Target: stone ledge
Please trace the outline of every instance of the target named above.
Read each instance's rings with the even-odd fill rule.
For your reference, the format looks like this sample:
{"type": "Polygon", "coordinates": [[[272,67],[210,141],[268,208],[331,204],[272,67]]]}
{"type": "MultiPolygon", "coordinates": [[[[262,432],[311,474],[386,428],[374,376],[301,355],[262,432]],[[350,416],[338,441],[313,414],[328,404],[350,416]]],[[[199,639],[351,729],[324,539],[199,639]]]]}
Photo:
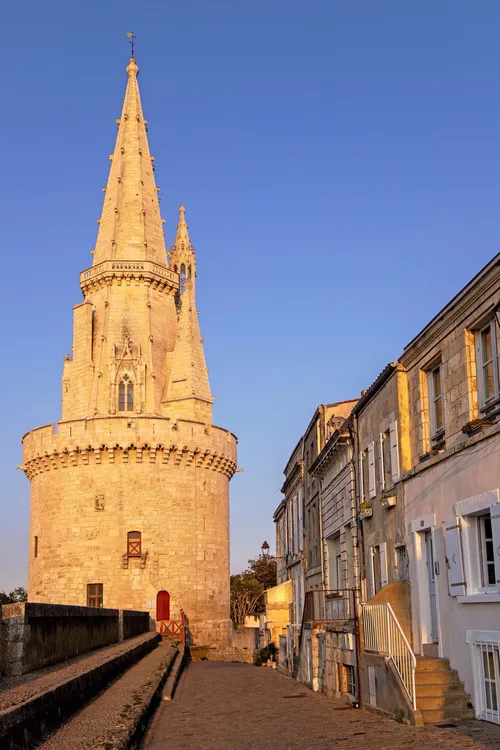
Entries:
{"type": "Polygon", "coordinates": [[[113,655],[100,663],[83,672],[48,689],[25,702],[0,712],[0,747],[4,750],[29,750],[43,737],[54,731],[71,716],[79,710],[111,681],[155,648],[161,640],[159,634],[151,634],[135,644],[131,643],[129,649],[117,655],[113,655]]]}

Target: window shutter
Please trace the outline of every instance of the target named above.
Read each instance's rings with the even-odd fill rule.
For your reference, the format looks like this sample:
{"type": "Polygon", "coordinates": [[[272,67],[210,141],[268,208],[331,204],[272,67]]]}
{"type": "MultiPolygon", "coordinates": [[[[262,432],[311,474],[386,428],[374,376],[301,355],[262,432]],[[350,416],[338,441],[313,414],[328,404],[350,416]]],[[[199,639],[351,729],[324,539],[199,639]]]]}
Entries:
{"type": "Polygon", "coordinates": [[[397,482],[399,479],[399,456],[398,433],[398,424],[397,420],[392,422],[390,426],[390,434],[391,456],[391,460],[392,476],[393,482],[397,482]]]}
{"type": "Polygon", "coordinates": [[[497,585],[500,585],[500,503],[496,503],[490,507],[493,543],[494,552],[495,568],[496,581],[497,585]]]}
{"type": "Polygon", "coordinates": [[[378,443],[378,452],[379,468],[380,488],[381,492],[385,490],[385,475],[384,456],[383,435],[384,434],[380,433],[378,443]]]}
{"type": "Polygon", "coordinates": [[[359,466],[359,476],[360,498],[360,502],[363,502],[365,494],[365,489],[363,485],[363,453],[361,452],[360,451],[358,460],[359,466]]]}
{"type": "Polygon", "coordinates": [[[476,375],[477,391],[479,404],[479,408],[484,408],[484,391],[482,377],[482,362],[481,339],[481,335],[479,331],[475,331],[474,334],[475,351],[476,369],[476,375]]]}
{"type": "Polygon", "coordinates": [[[376,490],[375,467],[375,456],[374,443],[372,442],[368,447],[367,458],[368,456],[368,463],[369,493],[369,497],[372,498],[376,496],[376,490]]]}
{"type": "Polygon", "coordinates": [[[464,570],[461,540],[461,525],[460,518],[456,517],[454,519],[444,522],[444,535],[448,576],[449,595],[453,596],[466,595],[466,584],[464,570]]]}
{"type": "Polygon", "coordinates": [[[387,543],[384,542],[379,545],[380,562],[381,576],[381,585],[383,589],[388,583],[388,579],[387,556],[387,543]]]}
{"type": "Polygon", "coordinates": [[[370,600],[374,595],[374,574],[373,557],[374,553],[373,551],[373,547],[369,547],[369,551],[367,563],[366,578],[366,583],[367,599],[370,600]]]}

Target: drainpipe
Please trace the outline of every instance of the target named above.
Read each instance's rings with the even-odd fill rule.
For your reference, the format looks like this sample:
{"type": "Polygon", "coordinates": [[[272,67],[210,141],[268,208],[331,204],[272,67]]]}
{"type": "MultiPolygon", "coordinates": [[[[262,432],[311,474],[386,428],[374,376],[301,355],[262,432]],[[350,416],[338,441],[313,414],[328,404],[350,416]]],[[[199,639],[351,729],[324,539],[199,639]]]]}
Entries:
{"type": "MultiPolygon", "coordinates": [[[[362,522],[358,517],[357,513],[360,503],[359,488],[359,484],[357,472],[358,460],[358,426],[357,415],[353,413],[352,420],[348,420],[348,425],[352,449],[352,454],[351,465],[353,470],[355,505],[357,536],[356,540],[357,556],[358,578],[358,591],[360,600],[362,595],[361,586],[361,573],[364,568],[364,548],[363,539],[362,522]]],[[[358,708],[362,707],[362,701],[360,671],[360,636],[358,610],[359,602],[355,589],[353,590],[354,606],[354,634],[355,644],[358,708]]]]}

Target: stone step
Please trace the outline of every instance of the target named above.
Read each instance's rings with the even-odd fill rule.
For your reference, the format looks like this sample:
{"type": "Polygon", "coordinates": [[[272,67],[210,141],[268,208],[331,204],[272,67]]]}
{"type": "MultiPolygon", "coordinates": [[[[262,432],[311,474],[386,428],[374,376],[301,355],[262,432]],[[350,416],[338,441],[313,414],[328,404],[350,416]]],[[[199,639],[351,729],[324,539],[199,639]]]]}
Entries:
{"type": "Polygon", "coordinates": [[[429,657],[417,656],[416,663],[416,672],[422,671],[437,670],[450,669],[450,664],[448,659],[441,658],[429,657]]]}
{"type": "Polygon", "coordinates": [[[441,683],[448,684],[455,684],[460,682],[457,671],[450,669],[442,669],[433,671],[429,670],[421,671],[416,671],[415,676],[415,682],[416,686],[441,683]]]}
{"type": "Polygon", "coordinates": [[[448,693],[440,696],[433,696],[417,697],[417,708],[422,711],[441,709],[449,709],[466,710],[469,699],[464,692],[453,695],[448,693]]]}
{"type": "Polygon", "coordinates": [[[431,682],[420,684],[416,684],[416,695],[417,699],[428,697],[438,697],[444,695],[464,695],[464,687],[463,683],[457,680],[452,682],[431,682]]]}
{"type": "Polygon", "coordinates": [[[424,723],[429,724],[450,720],[458,720],[475,718],[474,709],[463,709],[452,707],[454,708],[445,708],[430,710],[422,710],[421,712],[424,723]]]}

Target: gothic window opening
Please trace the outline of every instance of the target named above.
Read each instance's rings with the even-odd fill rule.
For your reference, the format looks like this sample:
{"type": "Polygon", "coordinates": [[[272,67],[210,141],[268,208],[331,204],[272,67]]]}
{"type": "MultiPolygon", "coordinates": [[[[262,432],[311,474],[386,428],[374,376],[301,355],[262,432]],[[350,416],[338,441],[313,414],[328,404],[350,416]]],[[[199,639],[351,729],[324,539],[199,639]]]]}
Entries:
{"type": "Polygon", "coordinates": [[[137,557],[141,556],[141,533],[137,531],[132,531],[127,533],[127,555],[130,557],[137,557]]]}
{"type": "Polygon", "coordinates": [[[118,402],[118,411],[132,411],[134,407],[134,386],[133,382],[128,374],[124,374],[119,384],[118,402]]]}
{"type": "Polygon", "coordinates": [[[180,268],[180,282],[179,291],[181,295],[183,294],[185,290],[186,278],[186,268],[184,264],[182,264],[180,268]]]}

